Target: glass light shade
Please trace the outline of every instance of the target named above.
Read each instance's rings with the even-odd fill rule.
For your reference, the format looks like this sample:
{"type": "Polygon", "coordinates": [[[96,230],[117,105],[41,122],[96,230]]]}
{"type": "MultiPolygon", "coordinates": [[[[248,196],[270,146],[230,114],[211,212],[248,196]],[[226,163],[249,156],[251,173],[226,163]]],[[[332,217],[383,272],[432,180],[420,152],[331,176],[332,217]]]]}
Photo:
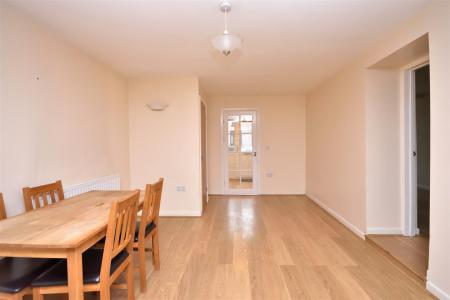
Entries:
{"type": "Polygon", "coordinates": [[[229,55],[230,54],[232,50],[238,49],[241,45],[242,44],[242,40],[239,36],[224,32],[224,33],[215,37],[211,40],[213,47],[220,51],[225,55],[229,55]]]}

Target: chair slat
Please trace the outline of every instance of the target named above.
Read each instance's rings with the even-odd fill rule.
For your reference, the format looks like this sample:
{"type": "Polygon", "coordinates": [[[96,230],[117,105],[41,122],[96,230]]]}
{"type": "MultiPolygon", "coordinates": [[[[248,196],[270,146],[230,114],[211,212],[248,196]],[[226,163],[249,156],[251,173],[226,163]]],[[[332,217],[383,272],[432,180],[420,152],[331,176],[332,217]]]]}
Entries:
{"type": "Polygon", "coordinates": [[[121,228],[121,231],[119,237],[119,241],[118,246],[119,246],[123,243],[124,237],[124,236],[126,233],[128,221],[128,211],[125,211],[124,213],[123,220],[121,228]]]}
{"type": "Polygon", "coordinates": [[[118,218],[116,225],[114,237],[114,243],[112,248],[113,252],[118,247],[120,240],[120,236],[123,220],[124,216],[124,212],[120,212],[118,218]]]}
{"type": "Polygon", "coordinates": [[[57,202],[56,200],[55,193],[50,193],[50,203],[53,204],[57,202]]]}
{"type": "Polygon", "coordinates": [[[46,192],[42,192],[41,195],[41,197],[40,197],[42,200],[42,206],[40,207],[47,207],[48,205],[48,201],[47,194],[46,192]]]}

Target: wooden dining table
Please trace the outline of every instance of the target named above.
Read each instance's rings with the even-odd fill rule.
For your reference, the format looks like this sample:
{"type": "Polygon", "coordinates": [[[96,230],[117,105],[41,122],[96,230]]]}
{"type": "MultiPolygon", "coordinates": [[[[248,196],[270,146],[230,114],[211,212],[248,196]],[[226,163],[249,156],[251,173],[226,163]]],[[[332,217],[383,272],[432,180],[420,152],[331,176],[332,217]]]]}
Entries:
{"type": "MultiPolygon", "coordinates": [[[[83,299],[83,276],[82,253],[105,237],[110,207],[113,202],[130,197],[136,191],[91,191],[59,202],[50,206],[15,216],[0,222],[0,256],[43,258],[58,258],[67,259],[68,280],[69,300],[76,300],[83,299]]],[[[142,208],[143,199],[142,194],[138,202],[142,208]]]]}

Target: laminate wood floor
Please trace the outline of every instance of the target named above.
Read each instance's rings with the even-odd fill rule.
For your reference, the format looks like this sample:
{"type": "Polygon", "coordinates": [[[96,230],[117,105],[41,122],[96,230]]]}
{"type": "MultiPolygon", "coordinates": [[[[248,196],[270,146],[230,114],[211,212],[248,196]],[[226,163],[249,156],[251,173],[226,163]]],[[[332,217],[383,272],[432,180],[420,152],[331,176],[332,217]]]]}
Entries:
{"type": "MultiPolygon", "coordinates": [[[[200,218],[160,218],[161,271],[152,271],[150,253],[148,259],[148,289],[146,293],[140,293],[138,285],[138,274],[136,270],[136,299],[298,299],[433,299],[426,291],[422,281],[383,251],[357,237],[305,196],[211,196],[205,215],[200,218]]],[[[111,299],[126,299],[126,291],[113,291],[111,299]]]]}
{"type": "Polygon", "coordinates": [[[378,235],[369,235],[367,238],[392,255],[418,276],[424,280],[425,280],[428,267],[429,240],[428,236],[420,236],[410,237],[406,236],[378,235]]]}

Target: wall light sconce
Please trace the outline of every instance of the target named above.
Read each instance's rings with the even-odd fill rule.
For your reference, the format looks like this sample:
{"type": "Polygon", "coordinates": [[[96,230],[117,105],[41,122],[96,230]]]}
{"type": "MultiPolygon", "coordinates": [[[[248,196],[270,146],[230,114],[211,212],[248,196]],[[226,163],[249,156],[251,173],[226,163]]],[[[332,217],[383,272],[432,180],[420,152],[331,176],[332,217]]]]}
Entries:
{"type": "Polygon", "coordinates": [[[147,103],[146,106],[153,111],[164,111],[169,105],[169,104],[159,101],[154,101],[147,103]]]}

